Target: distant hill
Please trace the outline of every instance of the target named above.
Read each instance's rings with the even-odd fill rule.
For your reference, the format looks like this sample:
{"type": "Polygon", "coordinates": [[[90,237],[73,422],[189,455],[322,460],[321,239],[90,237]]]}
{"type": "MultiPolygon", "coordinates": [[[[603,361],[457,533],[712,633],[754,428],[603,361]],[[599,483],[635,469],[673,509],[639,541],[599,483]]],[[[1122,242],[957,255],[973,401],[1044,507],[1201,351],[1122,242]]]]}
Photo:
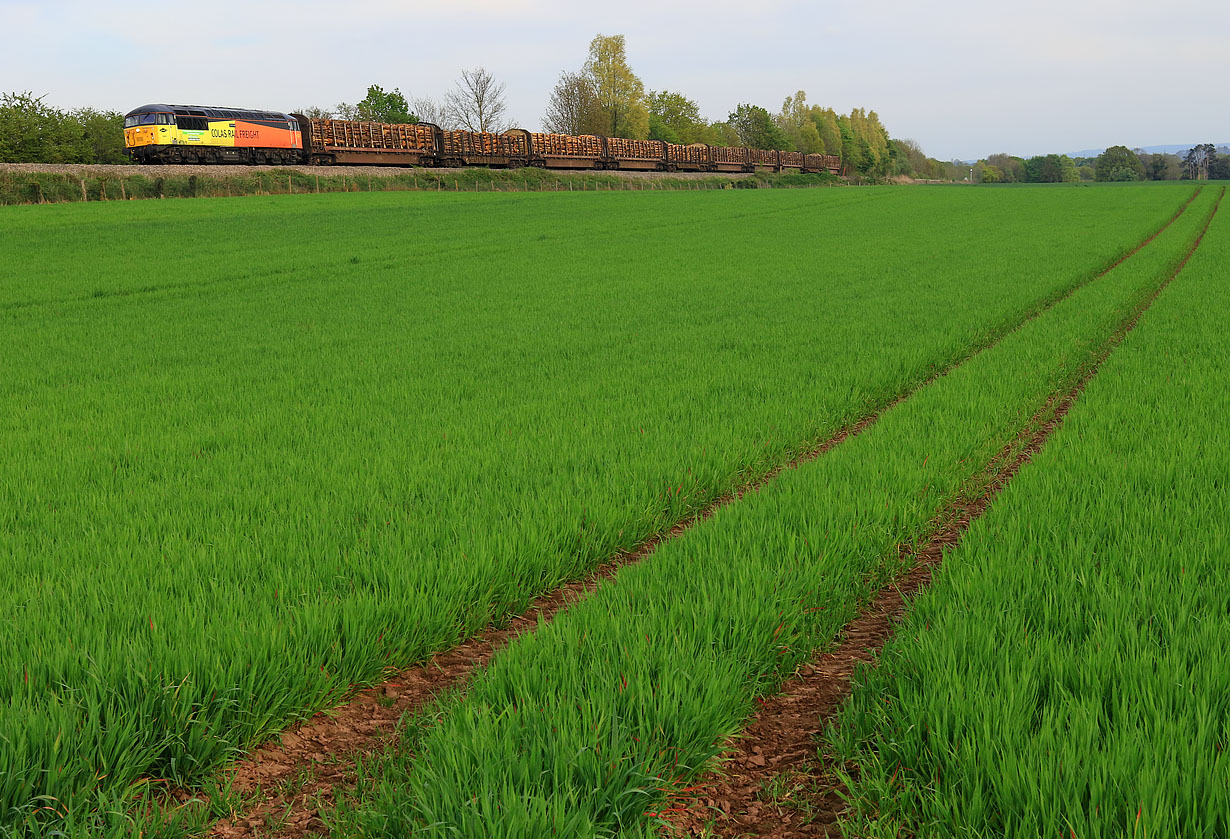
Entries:
{"type": "MultiPolygon", "coordinates": [[[[1177,154],[1183,155],[1197,144],[1173,144],[1171,145],[1160,145],[1140,147],[1133,147],[1134,150],[1152,153],[1177,154]]],[[[1070,158],[1090,158],[1099,156],[1106,149],[1092,149],[1069,153],[1070,158]]],[[[1230,153],[1230,143],[1217,143],[1218,153],[1230,153]]]]}

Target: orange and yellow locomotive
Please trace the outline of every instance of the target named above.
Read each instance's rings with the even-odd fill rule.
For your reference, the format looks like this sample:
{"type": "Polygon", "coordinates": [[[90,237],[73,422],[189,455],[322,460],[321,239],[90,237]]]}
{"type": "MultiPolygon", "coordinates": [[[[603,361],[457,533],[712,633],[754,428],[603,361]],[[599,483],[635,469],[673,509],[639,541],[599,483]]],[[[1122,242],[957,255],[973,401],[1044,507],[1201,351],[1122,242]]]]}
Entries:
{"type": "Polygon", "coordinates": [[[142,163],[222,163],[287,164],[304,162],[303,141],[298,121],[290,115],[276,112],[190,106],[153,104],[137,108],[126,115],[124,125],[126,151],[134,161],[142,163]]]}

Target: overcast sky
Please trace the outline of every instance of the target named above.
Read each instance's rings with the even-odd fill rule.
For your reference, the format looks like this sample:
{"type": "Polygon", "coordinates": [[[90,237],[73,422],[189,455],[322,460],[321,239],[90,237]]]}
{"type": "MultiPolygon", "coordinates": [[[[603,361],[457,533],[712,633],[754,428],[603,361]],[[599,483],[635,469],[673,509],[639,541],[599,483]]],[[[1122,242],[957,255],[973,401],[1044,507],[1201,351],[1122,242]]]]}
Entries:
{"type": "Polygon", "coordinates": [[[547,0],[442,0],[426,3],[385,0],[217,0],[162,3],[127,0],[0,0],[5,46],[0,53],[0,92],[31,90],[57,107],[91,106],[124,111],[148,102],[195,103],[284,110],[357,101],[372,82],[414,96],[442,97],[462,68],[484,66],[506,84],[511,114],[522,127],[538,128],[551,89],[561,71],[579,69],[594,34],[625,34],[630,64],[649,89],[679,90],[697,101],[706,118],[723,119],[741,101],[778,111],[784,97],[802,88],[810,101],[847,112],[854,106],[875,109],[894,136],[915,139],[934,157],[972,159],[1001,151],[1026,155],[1104,147],[1230,141],[1230,3],[1225,0],[1041,0],[1015,4],[962,0],[910,3],[899,0],[836,3],[783,0],[664,0],[624,3],[547,0]]]}

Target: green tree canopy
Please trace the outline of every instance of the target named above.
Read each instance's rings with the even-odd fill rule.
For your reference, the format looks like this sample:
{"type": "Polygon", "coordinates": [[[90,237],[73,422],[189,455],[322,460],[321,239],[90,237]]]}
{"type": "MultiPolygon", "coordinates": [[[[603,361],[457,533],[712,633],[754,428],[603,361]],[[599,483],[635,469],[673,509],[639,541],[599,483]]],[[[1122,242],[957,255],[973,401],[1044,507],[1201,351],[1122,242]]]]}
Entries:
{"type": "Polygon", "coordinates": [[[1050,154],[1045,156],[1037,156],[1030,158],[1024,162],[1024,167],[1027,181],[1035,183],[1071,183],[1078,182],[1080,178],[1078,170],[1073,160],[1067,155],[1050,154]]]}
{"type": "Polygon", "coordinates": [[[745,147],[769,150],[784,149],[788,147],[788,143],[781,130],[765,108],[749,104],[740,104],[729,117],[729,123],[737,135],[740,143],[745,147]]]}
{"type": "Polygon", "coordinates": [[[1142,180],[1145,176],[1145,169],[1138,155],[1123,145],[1109,147],[1098,157],[1094,168],[1096,180],[1100,182],[1142,180]]]}
{"type": "Polygon", "coordinates": [[[1004,173],[996,166],[988,164],[984,165],[980,164],[981,168],[976,173],[981,183],[999,183],[1004,181],[1004,173]]]}
{"type": "Polygon", "coordinates": [[[553,89],[543,121],[543,127],[546,132],[575,135],[602,133],[601,117],[598,111],[596,94],[591,81],[585,74],[564,72],[553,89]]]}
{"type": "Polygon", "coordinates": [[[1022,182],[1026,181],[1024,162],[1022,158],[1009,155],[1005,153],[999,153],[988,156],[985,163],[996,168],[1001,172],[1002,182],[1022,182]]]}
{"type": "Polygon", "coordinates": [[[668,142],[687,144],[698,142],[709,142],[712,134],[707,123],[702,119],[697,103],[681,93],[668,91],[656,92],[651,91],[646,98],[649,116],[649,138],[668,142]]]}
{"type": "Polygon", "coordinates": [[[1216,159],[1216,147],[1211,144],[1199,144],[1188,151],[1183,160],[1184,175],[1187,179],[1200,180],[1209,179],[1209,165],[1216,159]]]}
{"type": "Polygon", "coordinates": [[[1215,152],[1209,161],[1208,170],[1209,178],[1213,180],[1230,180],[1230,155],[1215,152]]]}
{"type": "Polygon", "coordinates": [[[609,136],[643,139],[649,137],[649,111],[646,105],[643,83],[633,72],[627,61],[624,35],[606,36],[598,34],[591,43],[583,72],[591,83],[600,120],[599,133],[609,136]]]}
{"type": "Polygon", "coordinates": [[[0,94],[0,162],[95,163],[115,164],[126,162],[123,137],[123,116],[116,111],[102,111],[86,108],[65,112],[45,104],[42,97],[36,97],[29,91],[0,94]]]}
{"type": "Polygon", "coordinates": [[[826,146],[820,134],[818,123],[812,118],[812,108],[807,105],[805,91],[799,90],[793,96],[789,96],[784,100],[781,112],[776,116],[776,122],[786,139],[789,149],[807,154],[826,152],[826,146]]]}
{"type": "Polygon", "coordinates": [[[356,104],[355,109],[356,117],[361,120],[389,123],[415,124],[420,120],[412,112],[405,97],[397,87],[390,91],[385,91],[378,85],[370,85],[365,97],[356,104]]]}

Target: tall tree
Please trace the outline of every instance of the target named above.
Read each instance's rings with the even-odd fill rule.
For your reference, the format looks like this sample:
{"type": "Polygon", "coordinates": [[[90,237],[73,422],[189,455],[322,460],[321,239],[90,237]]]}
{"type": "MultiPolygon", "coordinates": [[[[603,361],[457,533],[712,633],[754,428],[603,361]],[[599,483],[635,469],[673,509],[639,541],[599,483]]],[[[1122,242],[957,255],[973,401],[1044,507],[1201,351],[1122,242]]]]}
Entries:
{"type": "Polygon", "coordinates": [[[397,87],[390,91],[385,91],[378,85],[370,85],[365,97],[356,104],[355,109],[356,117],[361,120],[389,123],[417,123],[419,118],[411,112],[405,97],[397,87]]]}
{"type": "Polygon", "coordinates": [[[788,143],[781,130],[765,108],[749,104],[740,104],[729,117],[729,122],[738,136],[740,144],[749,148],[770,150],[787,148],[788,143]]]}
{"type": "Polygon", "coordinates": [[[544,130],[550,133],[578,135],[596,133],[599,119],[597,97],[591,80],[583,73],[572,73],[564,72],[560,77],[550,97],[547,110],[542,120],[544,130]]]}
{"type": "Polygon", "coordinates": [[[506,115],[505,86],[488,71],[480,67],[472,70],[463,70],[460,79],[446,97],[447,112],[452,122],[470,131],[498,133],[506,129],[506,115]]]}
{"type": "Polygon", "coordinates": [[[1094,169],[1095,173],[1095,179],[1100,182],[1142,180],[1145,176],[1145,169],[1139,157],[1124,145],[1108,147],[1097,159],[1094,169]]]}
{"type": "Polygon", "coordinates": [[[856,171],[875,177],[882,177],[890,174],[889,137],[876,112],[855,108],[845,120],[848,130],[843,127],[843,161],[851,171],[856,171]]]}
{"type": "Polygon", "coordinates": [[[417,97],[412,100],[411,105],[413,112],[418,118],[420,122],[432,123],[446,129],[452,129],[458,127],[453,122],[448,108],[446,104],[430,97],[417,97]]]}
{"type": "Polygon", "coordinates": [[[593,88],[598,113],[601,119],[600,132],[609,136],[643,139],[649,135],[649,112],[645,102],[644,85],[628,65],[624,35],[604,36],[600,34],[591,41],[588,57],[583,69],[593,88]]]}
{"type": "Polygon", "coordinates": [[[1216,148],[1211,144],[1200,144],[1188,151],[1183,160],[1185,178],[1193,180],[1209,178],[1209,162],[1216,154],[1216,148]]]}
{"type": "Polygon", "coordinates": [[[1215,153],[1211,156],[1208,168],[1208,172],[1210,180],[1230,180],[1230,155],[1223,153],[1215,153]]]}
{"type": "Polygon", "coordinates": [[[649,115],[649,138],[675,143],[688,144],[698,142],[709,142],[711,132],[700,114],[698,104],[681,93],[668,91],[656,92],[651,91],[646,98],[649,115]]]}
{"type": "Polygon", "coordinates": [[[833,109],[812,105],[809,110],[812,121],[816,124],[825,154],[840,156],[842,152],[842,136],[839,117],[833,109]]]}
{"type": "Polygon", "coordinates": [[[789,148],[806,154],[826,152],[825,142],[821,137],[817,123],[812,118],[811,108],[807,105],[805,92],[800,90],[793,96],[789,96],[784,100],[781,112],[776,117],[776,121],[786,139],[789,148]]]}
{"type": "Polygon", "coordinates": [[[902,174],[912,174],[918,177],[931,177],[931,171],[930,163],[919,143],[910,139],[892,141],[899,152],[899,156],[905,159],[907,163],[907,170],[902,174]]]}
{"type": "Polygon", "coordinates": [[[1178,155],[1162,153],[1148,154],[1148,153],[1139,154],[1146,176],[1149,180],[1157,181],[1170,180],[1178,180],[1182,173],[1182,163],[1178,155]]]}
{"type": "Polygon", "coordinates": [[[1024,182],[1026,179],[1023,159],[1003,153],[990,155],[986,160],[986,164],[997,168],[1001,173],[1003,182],[1024,182]]]}

